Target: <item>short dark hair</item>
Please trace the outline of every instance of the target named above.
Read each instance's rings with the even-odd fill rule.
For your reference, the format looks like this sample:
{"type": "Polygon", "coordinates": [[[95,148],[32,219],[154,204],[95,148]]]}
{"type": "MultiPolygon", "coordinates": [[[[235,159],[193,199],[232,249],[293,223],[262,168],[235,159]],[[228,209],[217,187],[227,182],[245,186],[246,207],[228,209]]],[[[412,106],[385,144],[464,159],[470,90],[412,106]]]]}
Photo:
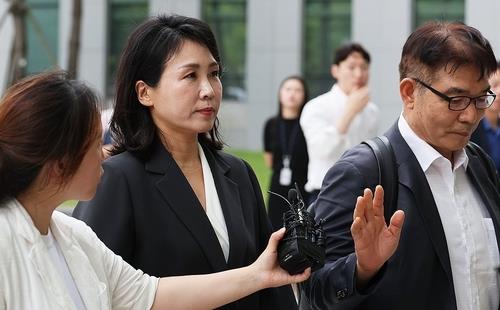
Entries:
{"type": "Polygon", "coordinates": [[[100,139],[101,128],[100,115],[100,100],[90,88],[81,82],[70,80],[67,74],[61,71],[54,71],[28,77],[20,81],[8,89],[0,104],[0,201],[16,197],[29,188],[40,173],[45,164],[54,161],[59,161],[63,164],[62,183],[69,181],[79,167],[87,150],[96,139],[100,139]]]}
{"type": "MultiPolygon", "coordinates": [[[[138,100],[135,85],[137,81],[141,80],[151,87],[157,86],[167,62],[179,51],[185,41],[191,41],[206,47],[220,66],[220,57],[215,38],[207,23],[197,19],[178,15],[160,15],[151,18],[139,25],[129,36],[119,63],[116,80],[116,95],[114,112],[110,124],[110,128],[114,143],[112,154],[116,154],[126,151],[133,153],[138,156],[144,158],[150,155],[152,145],[157,137],[158,131],[151,116],[149,108],[142,105],[138,100]]],[[[218,130],[218,119],[216,118],[214,126],[208,133],[200,133],[197,138],[200,143],[214,149],[222,149],[222,144],[218,130]]]]}
{"type": "Polygon", "coordinates": [[[308,88],[306,83],[304,79],[300,76],[296,75],[291,75],[293,76],[289,76],[282,80],[279,87],[278,96],[278,105],[279,103],[278,110],[278,117],[281,118],[282,116],[282,104],[280,100],[280,95],[279,93],[285,82],[291,80],[297,80],[302,85],[304,92],[304,98],[302,104],[299,111],[299,115],[301,114],[303,109],[305,105],[308,101],[308,88]]]}
{"type": "Polygon", "coordinates": [[[497,66],[495,56],[487,39],[476,29],[459,22],[443,22],[433,21],[425,24],[414,31],[408,38],[403,48],[401,59],[399,66],[400,80],[409,77],[418,78],[424,80],[432,80],[436,72],[444,68],[450,72],[454,72],[460,67],[464,65],[472,65],[479,69],[480,73],[478,80],[489,76],[496,71],[497,66]]]}
{"type": "Polygon", "coordinates": [[[353,42],[348,44],[343,45],[335,50],[333,63],[334,65],[338,65],[343,61],[348,58],[351,54],[356,52],[360,54],[367,63],[370,64],[371,58],[370,59],[370,54],[358,43],[353,42]]]}

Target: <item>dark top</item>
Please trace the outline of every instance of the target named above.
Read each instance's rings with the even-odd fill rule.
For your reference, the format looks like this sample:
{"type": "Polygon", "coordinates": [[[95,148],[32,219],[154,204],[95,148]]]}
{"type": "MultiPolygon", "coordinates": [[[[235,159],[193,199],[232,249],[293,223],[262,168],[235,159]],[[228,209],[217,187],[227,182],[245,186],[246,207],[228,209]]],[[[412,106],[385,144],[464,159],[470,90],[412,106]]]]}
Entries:
{"type": "MultiPolygon", "coordinates": [[[[266,247],[271,231],[271,227],[266,214],[261,192],[256,178],[250,166],[240,159],[219,151],[213,151],[204,147],[205,154],[211,169],[225,219],[229,236],[230,250],[227,264],[214,230],[200,203],[185,177],[176,163],[160,142],[156,141],[150,159],[142,160],[127,152],[109,158],[103,163],[104,173],[95,196],[91,201],[78,203],[73,215],[89,224],[103,242],[111,249],[134,267],[156,277],[211,273],[250,265],[266,247]]],[[[296,309],[296,304],[290,285],[279,288],[263,290],[221,308],[223,309],[296,309]]]]}
{"type": "Polygon", "coordinates": [[[106,129],[103,136],[102,143],[103,145],[107,145],[112,144],[113,141],[112,140],[111,133],[109,129],[110,128],[106,129]]]}
{"type": "MultiPolygon", "coordinates": [[[[270,186],[270,190],[279,194],[287,198],[288,190],[293,187],[294,181],[298,184],[304,200],[307,201],[307,192],[303,189],[307,179],[308,157],[306,142],[298,118],[289,120],[277,117],[273,117],[266,122],[264,133],[264,150],[273,154],[272,172],[270,186]],[[292,172],[290,185],[281,185],[279,181],[280,176],[280,172],[283,167],[283,153],[290,154],[290,168],[292,172]]],[[[287,203],[282,199],[272,194],[269,194],[268,207],[268,213],[272,224],[275,230],[283,226],[283,212],[288,211],[287,203]]]]}
{"type": "MultiPolygon", "coordinates": [[[[357,196],[361,196],[364,188],[374,188],[378,181],[378,170],[373,152],[366,145],[361,144],[347,151],[335,165],[326,174],[320,194],[314,206],[316,220],[325,219],[323,226],[326,236],[326,265],[312,274],[306,295],[314,305],[313,309],[428,309],[445,310],[457,308],[450,262],[446,239],[434,198],[425,176],[414,154],[401,135],[396,123],[386,134],[393,148],[399,175],[397,207],[405,212],[405,219],[397,249],[364,291],[358,291],[356,287],[355,274],[356,258],[350,229],[353,219],[353,212],[357,196]]],[[[468,153],[469,161],[467,168],[467,176],[484,203],[493,221],[497,242],[500,242],[500,195],[496,190],[496,186],[488,177],[483,161],[478,156],[468,153]]]]}
{"type": "Polygon", "coordinates": [[[495,130],[484,117],[479,124],[478,127],[471,136],[471,140],[475,142],[484,149],[493,160],[498,173],[500,174],[500,117],[497,121],[498,126],[495,130]]]}

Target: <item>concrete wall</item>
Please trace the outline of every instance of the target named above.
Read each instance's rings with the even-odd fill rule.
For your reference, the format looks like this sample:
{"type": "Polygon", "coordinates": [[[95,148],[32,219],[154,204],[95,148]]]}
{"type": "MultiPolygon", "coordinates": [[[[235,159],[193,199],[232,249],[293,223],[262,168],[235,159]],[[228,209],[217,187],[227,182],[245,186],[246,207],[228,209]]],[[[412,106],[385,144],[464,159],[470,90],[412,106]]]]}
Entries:
{"type": "Polygon", "coordinates": [[[155,15],[161,13],[165,13],[183,15],[192,17],[199,18],[201,14],[201,0],[150,0],[149,5],[150,11],[150,15],[155,15]]]}
{"type": "Polygon", "coordinates": [[[69,54],[69,42],[71,33],[71,29],[73,2],[71,1],[59,1],[59,27],[58,58],[58,65],[60,68],[67,69],[67,66],[69,54]]]}
{"type": "MultiPolygon", "coordinates": [[[[13,21],[11,17],[7,17],[0,26],[0,83],[0,94],[2,94],[5,88],[6,84],[10,54],[13,38],[13,31],[14,33],[13,25],[13,21]]],[[[0,18],[2,19],[8,7],[8,3],[5,1],[0,1],[0,18]]],[[[2,21],[0,20],[0,24],[2,21]]]]}
{"type": "MultiPolygon", "coordinates": [[[[246,91],[248,95],[246,102],[224,101],[220,110],[221,130],[224,139],[230,147],[252,149],[262,149],[262,131],[265,120],[277,112],[277,94],[279,85],[283,78],[289,75],[301,73],[303,0],[248,0],[247,7],[246,91]]],[[[398,88],[398,64],[402,47],[411,30],[412,12],[412,0],[352,0],[352,38],[365,46],[372,55],[370,86],[373,100],[381,109],[380,133],[384,132],[394,121],[401,111],[401,105],[398,88]]],[[[105,93],[107,38],[107,8],[106,1],[98,0],[84,0],[83,5],[83,15],[81,49],[79,67],[79,78],[84,80],[98,90],[101,95],[105,93]]],[[[478,28],[490,41],[499,58],[500,56],[500,19],[496,16],[500,10],[500,0],[465,0],[465,19],[467,23],[478,28]]],[[[167,13],[175,13],[199,18],[201,14],[201,0],[150,0],[150,14],[167,13]]],[[[67,63],[69,38],[71,22],[71,0],[60,0],[59,65],[65,69],[67,63]]],[[[0,92],[4,90],[13,32],[12,20],[8,17],[0,28],[0,92]]],[[[0,17],[7,8],[7,1],[0,1],[0,17]]]]}
{"type": "Polygon", "coordinates": [[[279,85],[282,79],[291,74],[300,74],[301,69],[302,13],[302,0],[252,0],[247,3],[247,67],[246,81],[248,98],[246,103],[225,103],[221,116],[221,120],[224,138],[231,147],[257,149],[262,149],[262,133],[265,120],[277,112],[277,94],[279,85]],[[234,131],[226,127],[226,123],[236,123],[244,125],[234,131]],[[240,138],[232,133],[247,133],[240,138]],[[233,112],[225,114],[226,110],[233,112]],[[241,113],[234,112],[239,109],[241,113]],[[229,116],[234,120],[228,120],[229,116]]]}
{"type": "Polygon", "coordinates": [[[371,54],[372,61],[371,66],[370,85],[372,100],[377,104],[381,111],[380,118],[379,134],[384,133],[395,121],[402,109],[399,93],[399,81],[398,66],[403,45],[411,31],[411,23],[412,19],[411,4],[412,0],[380,0],[376,1],[362,0],[353,0],[352,36],[353,40],[360,42],[371,54]]]}
{"type": "Polygon", "coordinates": [[[106,1],[98,0],[83,0],[81,44],[80,56],[78,70],[78,78],[85,81],[95,88],[101,96],[105,94],[106,84],[106,74],[107,34],[107,15],[108,9],[106,1]]]}
{"type": "Polygon", "coordinates": [[[500,10],[500,1],[496,0],[465,0],[465,19],[466,23],[477,28],[489,40],[496,55],[497,59],[500,59],[500,20],[499,16],[500,10]]]}

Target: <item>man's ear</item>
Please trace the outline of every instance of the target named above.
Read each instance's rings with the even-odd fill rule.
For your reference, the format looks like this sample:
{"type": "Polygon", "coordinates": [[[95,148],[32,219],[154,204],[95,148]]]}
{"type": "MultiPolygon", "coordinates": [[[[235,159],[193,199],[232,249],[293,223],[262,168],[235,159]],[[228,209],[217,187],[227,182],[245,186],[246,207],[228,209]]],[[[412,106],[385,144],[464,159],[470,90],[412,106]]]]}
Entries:
{"type": "Polygon", "coordinates": [[[415,98],[417,94],[418,89],[417,88],[416,81],[410,78],[404,78],[400,83],[400,95],[406,109],[413,109],[415,102],[415,98]]]}
{"type": "Polygon", "coordinates": [[[338,73],[338,65],[334,64],[332,66],[331,64],[330,72],[332,77],[337,80],[338,78],[337,79],[338,73]]]}
{"type": "Polygon", "coordinates": [[[153,103],[151,99],[150,94],[151,89],[150,88],[144,81],[140,80],[136,82],[135,87],[136,92],[137,96],[138,99],[141,104],[148,107],[153,105],[153,103]]]}

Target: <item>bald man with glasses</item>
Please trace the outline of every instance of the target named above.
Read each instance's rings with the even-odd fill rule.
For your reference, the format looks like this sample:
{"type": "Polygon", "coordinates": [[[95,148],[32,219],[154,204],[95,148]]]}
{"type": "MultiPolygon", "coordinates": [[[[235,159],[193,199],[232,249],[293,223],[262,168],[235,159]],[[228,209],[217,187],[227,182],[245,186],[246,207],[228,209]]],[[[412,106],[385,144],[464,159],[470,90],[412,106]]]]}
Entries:
{"type": "Polygon", "coordinates": [[[396,123],[385,133],[393,148],[399,179],[394,181],[398,189],[397,208],[387,227],[384,217],[383,189],[377,185],[379,172],[373,152],[365,145],[361,144],[346,152],[327,174],[314,208],[317,220],[324,219],[327,261],[323,268],[314,273],[307,285],[306,294],[314,309],[499,309],[499,285],[500,197],[497,188],[499,180],[495,176],[489,177],[485,163],[477,155],[467,152],[465,147],[487,108],[491,106],[496,96],[490,89],[488,77],[496,71],[495,56],[489,43],[478,30],[461,23],[433,22],[422,26],[410,35],[403,48],[400,66],[400,94],[403,104],[402,113],[396,123]]]}

